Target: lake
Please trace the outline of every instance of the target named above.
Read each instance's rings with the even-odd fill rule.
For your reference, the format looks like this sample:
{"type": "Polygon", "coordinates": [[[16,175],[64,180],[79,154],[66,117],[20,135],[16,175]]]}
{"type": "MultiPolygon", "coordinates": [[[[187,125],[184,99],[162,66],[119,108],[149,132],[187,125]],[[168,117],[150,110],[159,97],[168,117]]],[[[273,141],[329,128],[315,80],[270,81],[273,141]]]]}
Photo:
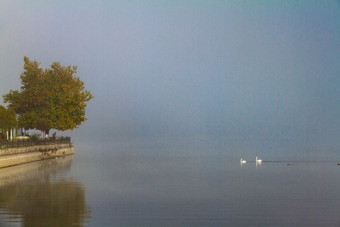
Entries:
{"type": "Polygon", "coordinates": [[[150,138],[128,139],[107,142],[97,142],[87,143],[75,140],[75,155],[71,156],[0,169],[0,226],[69,226],[73,225],[86,226],[340,226],[340,167],[337,152],[329,151],[324,154],[310,150],[311,154],[306,153],[309,148],[304,144],[288,144],[269,141],[262,142],[226,141],[222,139],[192,138],[161,138],[150,138]],[[263,161],[261,165],[256,165],[254,156],[259,156],[263,161]],[[246,164],[240,165],[240,157],[247,160],[246,164]]]}

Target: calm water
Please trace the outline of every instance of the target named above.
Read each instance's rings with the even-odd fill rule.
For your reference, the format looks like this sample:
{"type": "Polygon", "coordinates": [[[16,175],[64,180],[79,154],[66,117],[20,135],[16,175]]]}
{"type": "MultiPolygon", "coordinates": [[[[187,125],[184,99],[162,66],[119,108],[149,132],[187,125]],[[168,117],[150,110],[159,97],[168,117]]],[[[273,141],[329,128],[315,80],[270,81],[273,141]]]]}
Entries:
{"type": "MultiPolygon", "coordinates": [[[[324,155],[325,159],[303,162],[292,159],[294,150],[286,151],[285,155],[272,155],[282,149],[273,144],[261,154],[259,146],[252,150],[250,144],[236,145],[241,142],[230,143],[198,139],[167,140],[158,138],[87,144],[75,141],[76,155],[68,157],[23,165],[0,170],[0,226],[69,226],[73,225],[88,226],[340,226],[340,166],[336,165],[339,160],[333,160],[336,155],[324,155]],[[264,161],[260,166],[256,166],[254,160],[258,153],[264,161]],[[249,161],[241,167],[239,160],[241,156],[249,161]],[[284,157],[289,157],[290,165],[286,164],[284,157]]],[[[312,154],[317,159],[318,154],[312,154]]]]}

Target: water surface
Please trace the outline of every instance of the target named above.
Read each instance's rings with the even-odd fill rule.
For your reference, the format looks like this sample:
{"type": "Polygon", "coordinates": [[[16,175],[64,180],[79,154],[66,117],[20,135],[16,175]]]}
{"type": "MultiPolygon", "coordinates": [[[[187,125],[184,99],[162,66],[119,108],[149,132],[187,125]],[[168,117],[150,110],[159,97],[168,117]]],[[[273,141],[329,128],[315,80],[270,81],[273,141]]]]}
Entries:
{"type": "Polygon", "coordinates": [[[260,166],[255,164],[255,153],[245,152],[238,147],[215,141],[201,139],[179,140],[157,139],[140,139],[111,142],[91,143],[75,143],[76,155],[68,157],[32,163],[0,170],[0,226],[68,226],[72,225],[89,226],[340,226],[340,179],[339,174],[340,168],[335,160],[310,160],[306,162],[290,160],[287,166],[287,160],[269,160],[262,156],[263,162],[260,166]],[[239,160],[242,154],[248,162],[241,166],[239,160]]]}

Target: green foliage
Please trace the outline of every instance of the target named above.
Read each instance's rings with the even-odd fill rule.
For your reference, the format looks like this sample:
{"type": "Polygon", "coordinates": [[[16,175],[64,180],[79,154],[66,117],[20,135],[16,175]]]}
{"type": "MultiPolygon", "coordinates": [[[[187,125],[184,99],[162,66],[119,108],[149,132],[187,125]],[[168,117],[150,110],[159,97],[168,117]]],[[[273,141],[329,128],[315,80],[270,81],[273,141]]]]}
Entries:
{"type": "Polygon", "coordinates": [[[79,78],[75,76],[78,67],[64,66],[57,62],[53,63],[48,69],[43,70],[37,61],[30,61],[28,57],[24,57],[24,71],[20,76],[22,85],[20,91],[12,90],[3,96],[5,103],[9,103],[9,107],[13,108],[18,115],[19,126],[28,129],[37,129],[42,131],[48,133],[50,129],[64,130],[73,129],[86,121],[85,114],[86,103],[93,98],[92,94],[84,88],[84,84],[79,78]]]}
{"type": "Polygon", "coordinates": [[[12,128],[16,128],[18,125],[17,119],[16,118],[16,114],[14,110],[10,108],[6,109],[5,107],[0,105],[0,128],[2,132],[4,132],[12,128]]]}

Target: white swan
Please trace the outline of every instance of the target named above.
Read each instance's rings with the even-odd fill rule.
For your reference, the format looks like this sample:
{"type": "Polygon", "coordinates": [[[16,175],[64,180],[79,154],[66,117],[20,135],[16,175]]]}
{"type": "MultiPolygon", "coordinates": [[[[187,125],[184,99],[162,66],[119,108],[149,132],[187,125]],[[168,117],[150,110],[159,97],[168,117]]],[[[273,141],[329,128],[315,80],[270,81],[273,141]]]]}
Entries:
{"type": "Polygon", "coordinates": [[[260,158],[259,160],[257,156],[256,158],[256,162],[257,164],[261,164],[262,162],[262,160],[260,158]]]}
{"type": "Polygon", "coordinates": [[[244,160],[241,158],[240,162],[241,164],[245,164],[246,162],[246,160],[244,160]]]}

